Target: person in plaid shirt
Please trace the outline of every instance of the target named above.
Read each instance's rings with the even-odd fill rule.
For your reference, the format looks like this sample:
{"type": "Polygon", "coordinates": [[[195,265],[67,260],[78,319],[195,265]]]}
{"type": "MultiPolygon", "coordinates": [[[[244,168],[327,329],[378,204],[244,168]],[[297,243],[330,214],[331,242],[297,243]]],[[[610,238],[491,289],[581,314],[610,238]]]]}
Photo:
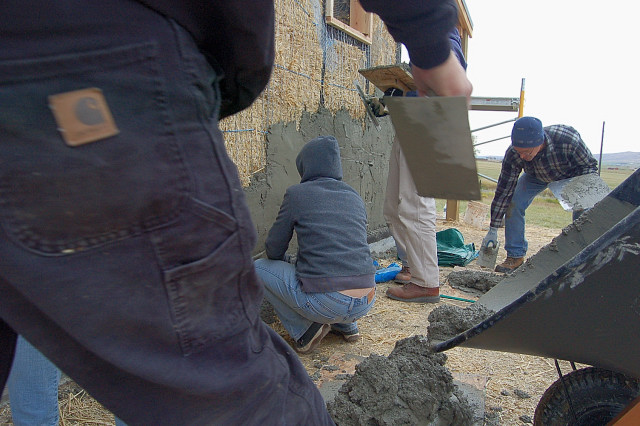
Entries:
{"type": "MultiPolygon", "coordinates": [[[[498,245],[497,228],[501,226],[504,216],[505,234],[505,249],[507,253],[507,259],[495,268],[495,272],[511,272],[520,266],[524,261],[528,246],[524,233],[525,225],[525,211],[536,195],[541,192],[552,182],[592,173],[597,173],[597,162],[583,141],[580,135],[573,127],[559,124],[543,127],[541,121],[534,117],[522,117],[515,121],[511,136],[512,143],[505,154],[494,198],[491,207],[491,219],[489,231],[482,242],[482,248],[491,243],[498,245]]],[[[574,211],[573,218],[576,219],[582,211],[574,211]]]]}

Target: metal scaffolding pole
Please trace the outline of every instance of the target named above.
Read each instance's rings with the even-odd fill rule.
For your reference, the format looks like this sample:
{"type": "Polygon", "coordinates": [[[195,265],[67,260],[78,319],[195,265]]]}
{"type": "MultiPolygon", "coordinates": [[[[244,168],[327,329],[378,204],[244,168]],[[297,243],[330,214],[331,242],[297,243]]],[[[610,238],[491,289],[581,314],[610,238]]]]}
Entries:
{"type": "Polygon", "coordinates": [[[525,78],[522,78],[521,85],[520,98],[519,107],[518,118],[521,118],[523,115],[524,109],[525,89],[525,78]]]}
{"type": "Polygon", "coordinates": [[[603,121],[602,126],[601,144],[600,149],[600,154],[598,170],[598,173],[600,176],[602,163],[603,147],[604,135],[605,121],[603,121]]]}

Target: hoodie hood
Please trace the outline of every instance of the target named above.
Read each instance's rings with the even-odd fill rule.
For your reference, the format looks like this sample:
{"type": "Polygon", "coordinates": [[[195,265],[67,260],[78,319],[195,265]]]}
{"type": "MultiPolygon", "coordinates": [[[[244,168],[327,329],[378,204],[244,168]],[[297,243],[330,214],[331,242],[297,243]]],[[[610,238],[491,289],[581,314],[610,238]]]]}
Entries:
{"type": "Polygon", "coordinates": [[[308,142],[301,150],[296,159],[296,164],[302,182],[325,177],[341,180],[343,176],[338,141],[332,136],[320,136],[308,142]]]}

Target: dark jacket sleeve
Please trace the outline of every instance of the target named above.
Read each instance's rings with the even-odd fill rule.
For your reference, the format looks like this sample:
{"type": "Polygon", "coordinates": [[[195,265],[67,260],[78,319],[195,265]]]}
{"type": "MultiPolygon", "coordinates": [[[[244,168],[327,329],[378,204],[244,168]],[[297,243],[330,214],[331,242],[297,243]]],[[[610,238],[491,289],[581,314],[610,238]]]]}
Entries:
{"type": "Polygon", "coordinates": [[[403,43],[407,49],[412,63],[421,68],[427,69],[437,66],[447,59],[451,50],[451,46],[448,35],[457,22],[457,6],[453,0],[414,0],[400,1],[378,0],[361,0],[362,6],[368,11],[378,14],[385,23],[389,32],[397,42],[403,43]]]}
{"type": "Polygon", "coordinates": [[[201,50],[215,68],[224,74],[220,83],[222,100],[220,118],[234,114],[248,107],[259,95],[268,83],[273,65],[275,53],[274,28],[274,9],[272,0],[252,0],[248,1],[236,0],[215,1],[211,0],[138,0],[148,7],[173,19],[190,32],[201,50]]]}
{"type": "Polygon", "coordinates": [[[269,232],[265,244],[266,254],[269,259],[279,260],[283,260],[287,250],[290,241],[293,235],[294,225],[291,215],[290,196],[289,191],[285,192],[283,201],[276,219],[269,232]]]}

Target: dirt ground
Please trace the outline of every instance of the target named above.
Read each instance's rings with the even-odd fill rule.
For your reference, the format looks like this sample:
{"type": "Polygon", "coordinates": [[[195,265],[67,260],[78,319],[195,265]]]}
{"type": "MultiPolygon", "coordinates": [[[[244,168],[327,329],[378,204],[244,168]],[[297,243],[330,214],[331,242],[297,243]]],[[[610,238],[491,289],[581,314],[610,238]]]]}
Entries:
{"type": "MultiPolygon", "coordinates": [[[[543,393],[557,378],[554,360],[531,356],[466,348],[455,348],[446,352],[447,358],[445,365],[455,379],[472,385],[484,395],[485,424],[496,425],[514,425],[531,423],[535,408],[543,393]]],[[[384,296],[386,289],[393,283],[379,283],[377,291],[377,300],[370,313],[358,322],[362,338],[357,343],[347,343],[337,336],[330,333],[314,353],[300,356],[301,361],[319,388],[349,377],[354,372],[356,364],[373,354],[388,356],[397,341],[413,336],[427,334],[429,313],[438,305],[412,304],[392,300],[384,296]]],[[[96,424],[113,424],[113,417],[72,381],[62,386],[60,394],[61,416],[61,425],[96,424]]],[[[529,256],[533,255],[560,233],[560,229],[539,228],[528,224],[526,234],[529,244],[529,256]]],[[[480,229],[461,222],[447,222],[438,220],[438,230],[454,227],[461,231],[467,244],[474,243],[478,249],[488,228],[480,229]]],[[[447,276],[453,271],[461,268],[442,267],[440,271],[442,295],[469,300],[477,300],[478,294],[466,293],[451,287],[447,281],[447,276]]],[[[374,257],[383,267],[396,260],[395,252],[391,250],[381,254],[374,253],[374,257]]],[[[11,425],[9,406],[5,403],[0,409],[0,425],[11,425]]],[[[470,302],[442,297],[440,304],[451,304],[463,307],[469,306],[470,302]]],[[[291,341],[277,320],[271,326],[287,340],[291,341]]],[[[473,261],[464,268],[474,270],[482,269],[473,261]]],[[[500,247],[498,263],[507,255],[500,247]]],[[[568,363],[560,362],[563,371],[570,369],[568,363]]],[[[504,233],[499,233],[500,242],[504,242],[504,233]]]]}
{"type": "MultiPolygon", "coordinates": [[[[468,348],[454,348],[446,352],[448,358],[445,365],[456,379],[470,384],[482,390],[485,396],[486,424],[515,425],[529,423],[533,418],[535,408],[543,393],[558,378],[553,359],[468,348]]],[[[395,301],[384,296],[386,289],[395,283],[379,283],[375,305],[367,316],[357,322],[362,336],[361,341],[353,344],[346,343],[337,336],[330,334],[315,353],[301,356],[302,362],[320,387],[328,380],[337,375],[354,372],[352,366],[359,361],[352,356],[367,357],[372,354],[387,355],[393,350],[396,341],[415,335],[427,335],[429,313],[438,305],[422,304],[413,304],[395,301]]],[[[549,243],[562,230],[528,226],[526,230],[530,256],[549,243]]],[[[478,249],[488,228],[480,229],[461,222],[446,222],[438,220],[437,230],[454,227],[463,234],[465,243],[474,243],[478,249]]],[[[476,301],[479,296],[454,289],[448,284],[447,277],[452,271],[464,268],[458,267],[440,267],[441,295],[476,301]]],[[[468,307],[471,303],[442,297],[440,304],[451,304],[463,307],[468,307]]],[[[382,266],[394,261],[393,252],[377,259],[382,266]]],[[[473,261],[463,269],[483,270],[473,261]]],[[[501,245],[498,256],[499,263],[507,256],[501,245]]],[[[273,327],[288,339],[285,332],[276,322],[273,327]]],[[[559,362],[563,370],[569,371],[569,363],[559,362]]],[[[499,233],[500,242],[505,242],[502,228],[499,233]]]]}

